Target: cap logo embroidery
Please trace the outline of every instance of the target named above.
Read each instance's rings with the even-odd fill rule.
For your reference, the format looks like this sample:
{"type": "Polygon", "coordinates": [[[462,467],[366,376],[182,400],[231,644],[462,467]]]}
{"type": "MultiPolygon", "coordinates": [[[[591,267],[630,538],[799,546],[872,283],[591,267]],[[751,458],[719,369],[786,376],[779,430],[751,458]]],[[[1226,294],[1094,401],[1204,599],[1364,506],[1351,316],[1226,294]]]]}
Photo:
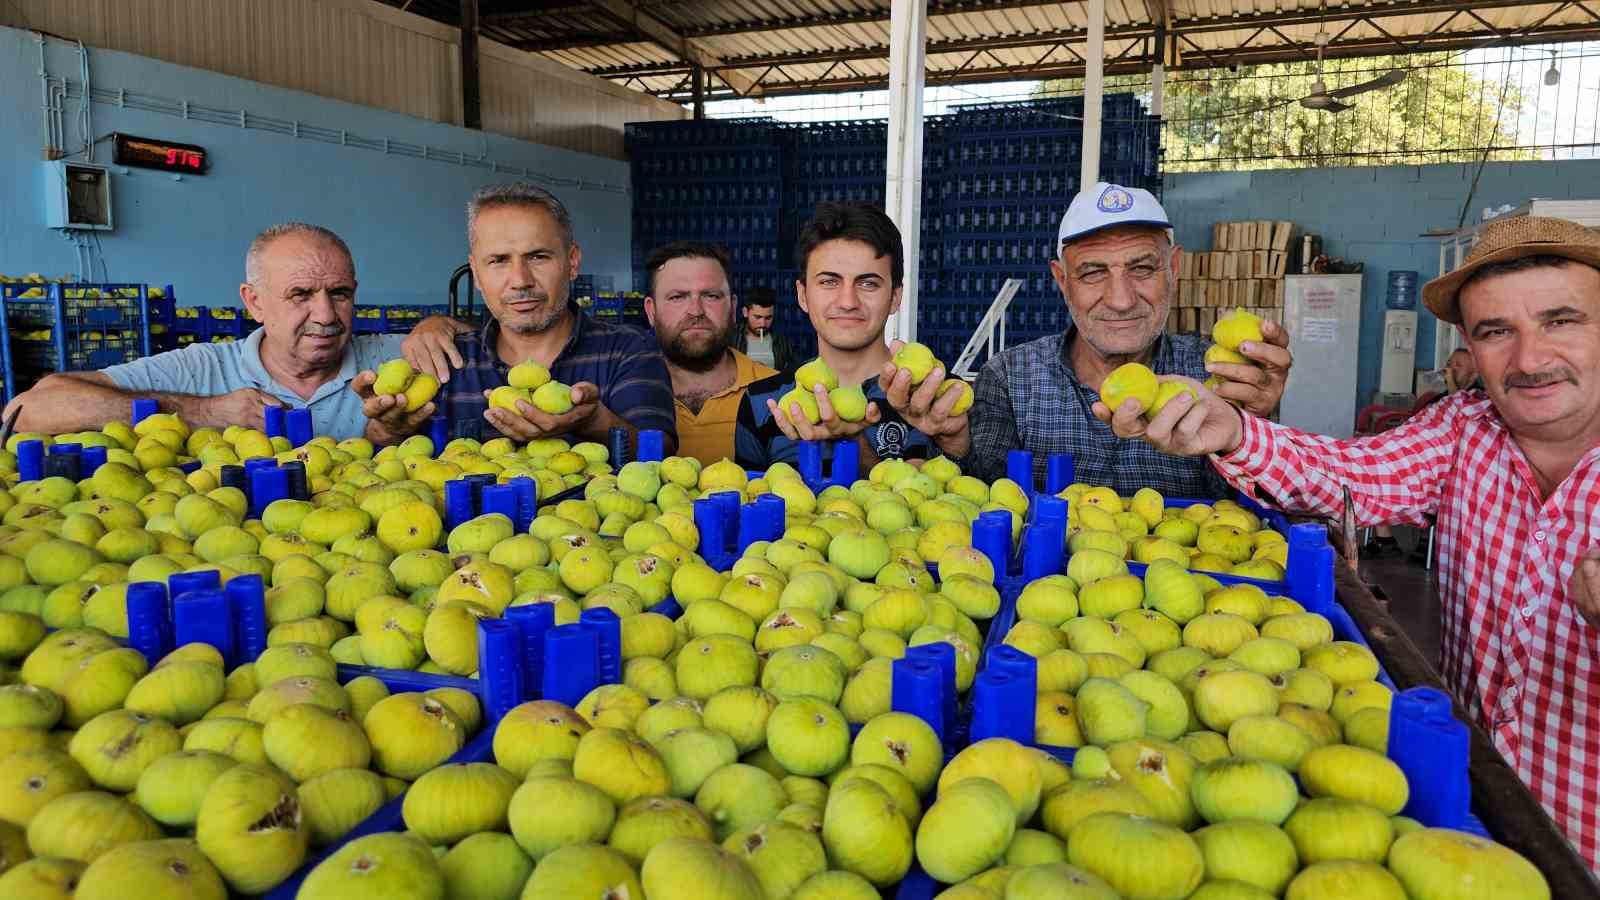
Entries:
{"type": "Polygon", "coordinates": [[[1096,205],[1098,210],[1107,213],[1119,213],[1126,212],[1134,206],[1134,199],[1130,192],[1118,185],[1110,185],[1101,194],[1096,205]]]}

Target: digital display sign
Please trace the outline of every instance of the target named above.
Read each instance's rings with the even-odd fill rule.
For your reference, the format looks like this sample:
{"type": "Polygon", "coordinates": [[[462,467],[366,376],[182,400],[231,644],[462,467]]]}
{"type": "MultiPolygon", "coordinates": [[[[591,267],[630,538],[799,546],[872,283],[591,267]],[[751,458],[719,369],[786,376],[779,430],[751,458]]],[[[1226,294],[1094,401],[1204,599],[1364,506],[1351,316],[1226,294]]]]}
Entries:
{"type": "Polygon", "coordinates": [[[114,145],[114,162],[121,165],[193,174],[202,174],[206,171],[208,160],[207,150],[200,146],[132,136],[118,133],[113,135],[114,145]]]}

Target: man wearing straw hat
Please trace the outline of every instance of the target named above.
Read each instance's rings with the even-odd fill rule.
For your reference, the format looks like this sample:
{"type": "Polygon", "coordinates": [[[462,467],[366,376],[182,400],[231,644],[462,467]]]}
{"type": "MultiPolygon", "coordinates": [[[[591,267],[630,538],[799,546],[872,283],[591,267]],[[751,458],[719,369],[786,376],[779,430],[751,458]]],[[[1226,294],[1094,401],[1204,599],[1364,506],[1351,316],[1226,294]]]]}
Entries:
{"type": "Polygon", "coordinates": [[[1114,412],[1099,404],[1096,412],[1120,436],[1142,438],[1167,453],[1209,456],[1217,471],[1237,487],[1291,511],[1326,516],[1342,512],[1342,487],[1350,487],[1358,522],[1419,524],[1436,516],[1444,642],[1441,667],[1449,684],[1593,868],[1600,872],[1600,477],[1600,233],[1563,219],[1518,217],[1490,223],[1462,267],[1424,286],[1424,303],[1439,319],[1460,328],[1484,389],[1458,391],[1387,433],[1347,441],[1307,434],[1243,413],[1196,383],[1197,398],[1179,397],[1148,422],[1129,404],[1114,412]]]}

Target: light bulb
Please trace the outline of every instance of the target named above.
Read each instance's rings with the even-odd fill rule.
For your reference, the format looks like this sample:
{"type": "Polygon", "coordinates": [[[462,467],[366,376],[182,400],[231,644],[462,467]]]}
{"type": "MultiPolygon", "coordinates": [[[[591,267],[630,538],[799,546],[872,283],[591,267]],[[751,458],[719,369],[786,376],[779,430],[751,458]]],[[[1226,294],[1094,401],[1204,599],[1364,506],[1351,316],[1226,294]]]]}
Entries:
{"type": "Polygon", "coordinates": [[[1551,66],[1544,74],[1543,82],[1547,86],[1556,86],[1560,80],[1560,73],[1553,62],[1551,66]]]}

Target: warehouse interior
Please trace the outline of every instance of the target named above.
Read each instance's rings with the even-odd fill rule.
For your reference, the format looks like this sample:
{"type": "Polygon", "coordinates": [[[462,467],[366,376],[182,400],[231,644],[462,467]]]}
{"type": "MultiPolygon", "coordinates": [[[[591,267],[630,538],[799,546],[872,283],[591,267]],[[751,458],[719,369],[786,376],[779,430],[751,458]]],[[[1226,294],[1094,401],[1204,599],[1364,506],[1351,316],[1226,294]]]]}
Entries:
{"type": "MultiPolygon", "coordinates": [[[[373,304],[438,304],[457,259],[455,210],[471,187],[513,175],[540,178],[574,193],[588,272],[622,292],[636,288],[635,261],[657,234],[606,227],[648,200],[633,189],[641,159],[628,160],[627,124],[692,119],[696,94],[713,109],[732,97],[777,106],[799,94],[823,105],[839,92],[887,88],[891,25],[886,4],[841,10],[795,4],[760,15],[738,4],[674,4],[633,21],[626,9],[595,5],[484,4],[472,128],[466,125],[458,4],[444,0],[259,4],[248,16],[197,3],[59,3],[11,0],[0,22],[69,38],[40,40],[25,28],[8,28],[4,89],[8,121],[41,123],[41,82],[61,85],[51,113],[70,131],[51,152],[92,161],[80,126],[203,145],[212,151],[206,177],[182,178],[125,168],[116,182],[118,227],[97,236],[91,261],[62,234],[14,215],[2,222],[7,276],[95,272],[91,278],[166,284],[164,271],[186,270],[175,286],[179,305],[233,305],[234,249],[264,223],[306,214],[304,198],[317,196],[316,218],[345,234],[363,260],[363,297],[373,304]],[[75,42],[97,49],[89,119],[82,119],[83,56],[75,42]],[[299,35],[292,48],[270,53],[284,34],[299,35]],[[385,216],[370,215],[374,196],[382,196],[385,216]]],[[[1501,54],[1520,62],[1471,70],[1490,88],[1516,87],[1526,111],[1492,110],[1506,120],[1493,140],[1464,135],[1398,134],[1373,151],[1289,157],[1269,139],[1248,158],[1181,165],[1142,149],[1186,249],[1208,251],[1213,223],[1234,220],[1290,221],[1298,237],[1314,233],[1328,256],[1364,265],[1354,405],[1379,402],[1387,272],[1416,271],[1424,280],[1440,271],[1439,234],[1478,223],[1483,211],[1543,198],[1580,198],[1595,178],[1595,66],[1587,57],[1596,23],[1581,3],[1420,3],[1297,7],[1270,13],[1114,3],[1106,16],[1104,77],[1130,84],[1140,110],[1108,125],[1131,130],[1149,121],[1150,70],[1165,59],[1162,81],[1187,119],[1225,125],[1250,104],[1223,111],[1200,88],[1253,65],[1306,63],[1324,34],[1326,59],[1355,71],[1339,84],[1365,80],[1374,54],[1436,67],[1441,56],[1501,54]],[[1564,69],[1567,77],[1551,90],[1537,78],[1564,69]]],[[[928,6],[925,84],[949,95],[940,110],[983,105],[968,85],[1021,80],[1082,91],[1086,5],[1001,0],[928,6]]],[[[37,128],[7,129],[7,197],[39,197],[42,182],[37,128]]],[[[793,193],[775,198],[792,220],[771,229],[775,258],[735,275],[744,285],[781,279],[793,217],[806,211],[793,193]]],[[[888,106],[880,95],[867,114],[825,113],[838,121],[876,121],[856,149],[876,180],[888,106]]],[[[993,275],[1033,276],[1013,317],[1037,330],[1025,307],[1053,305],[1044,271],[993,266],[993,275]]],[[[1437,371],[1446,344],[1425,312],[1415,321],[1416,370],[1437,371]]],[[[997,284],[938,286],[933,302],[987,309],[997,284]]],[[[1065,181],[1028,194],[1041,208],[1062,207],[1071,194],[1065,181]]],[[[1040,116],[1036,133],[1071,133],[1081,112],[1040,116]]],[[[1423,70],[1391,90],[1424,105],[1423,70]]],[[[1315,114],[1331,129],[1356,112],[1315,114]]],[[[954,343],[976,320],[945,328],[954,343]]],[[[925,183],[939,178],[925,153],[925,183]]],[[[922,227],[938,226],[931,201],[922,227]]],[[[704,237],[730,238],[711,224],[704,237]]]]}
{"type": "MultiPolygon", "coordinates": [[[[706,241],[727,249],[734,294],[775,293],[775,329],[807,359],[820,353],[811,315],[796,302],[795,243],[820,202],[861,201],[884,209],[904,237],[907,285],[885,337],[925,344],[948,372],[969,381],[1004,349],[1067,332],[1073,320],[1051,271],[1067,206],[1096,181],[1149,191],[1163,206],[1182,257],[1165,332],[1208,336],[1236,307],[1283,325],[1295,361],[1275,421],[1342,440],[1389,430],[1456,386],[1448,365],[1463,336],[1422,305],[1421,285],[1458,267],[1492,222],[1521,215],[1552,216],[1600,229],[1600,4],[1587,0],[395,0],[0,0],[0,364],[8,403],[56,373],[98,370],[196,344],[242,342],[259,327],[240,307],[245,247],[274,222],[311,222],[347,242],[359,284],[354,333],[404,335],[425,317],[474,315],[463,210],[474,190],[520,180],[548,189],[568,207],[583,260],[572,293],[589,316],[648,334],[649,253],[675,240],[706,241]],[[130,313],[91,332],[67,329],[61,309],[90,298],[114,298],[130,313]]],[[[1396,527],[1400,550],[1360,562],[1377,533],[1357,527],[1347,500],[1345,521],[1333,521],[1329,590],[1360,592],[1345,618],[1399,684],[1413,662],[1436,683],[1441,657],[1439,533],[1432,515],[1396,527]]],[[[1473,826],[1535,861],[1562,898],[1593,888],[1596,801],[1552,824],[1487,737],[1473,731],[1474,791],[1506,790],[1504,819],[1473,806],[1473,826]]]]}

